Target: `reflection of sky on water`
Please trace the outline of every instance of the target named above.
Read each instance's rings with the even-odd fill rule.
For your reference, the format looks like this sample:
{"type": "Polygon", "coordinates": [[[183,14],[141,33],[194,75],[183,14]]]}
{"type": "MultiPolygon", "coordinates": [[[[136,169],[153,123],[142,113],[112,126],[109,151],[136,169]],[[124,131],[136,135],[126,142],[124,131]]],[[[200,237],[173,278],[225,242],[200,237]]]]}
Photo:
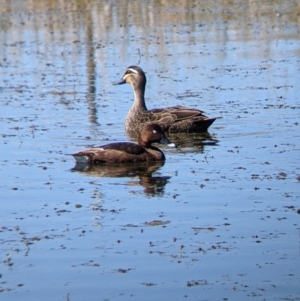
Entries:
{"type": "Polygon", "coordinates": [[[123,74],[125,67],[140,62],[147,73],[148,81],[146,96],[148,107],[165,106],[184,102],[188,105],[203,108],[209,115],[219,116],[223,115],[223,110],[217,107],[218,98],[222,97],[225,101],[237,101],[248,102],[248,98],[257,98],[264,99],[281,96],[281,89],[257,90],[251,86],[253,79],[268,82],[268,87],[284,85],[287,93],[294,93],[288,87],[297,85],[297,77],[285,75],[298,73],[297,64],[286,64],[278,59],[295,57],[299,44],[297,33],[299,23],[294,3],[287,5],[280,1],[269,3],[231,3],[214,1],[194,3],[187,1],[172,4],[156,1],[151,3],[137,2],[111,2],[101,3],[85,1],[83,11],[76,10],[82,6],[82,2],[65,3],[53,1],[37,3],[26,0],[26,5],[20,4],[17,10],[12,4],[12,11],[3,9],[0,36],[1,43],[7,46],[0,49],[0,55],[3,59],[0,71],[6,89],[12,88],[19,89],[28,100],[34,99],[47,102],[49,93],[58,94],[54,98],[69,109],[73,109],[72,104],[76,102],[76,109],[88,110],[89,120],[93,132],[97,135],[101,134],[96,125],[117,124],[121,127],[132,98],[132,90],[128,87],[114,87],[110,84],[123,74]],[[34,96],[28,95],[27,87],[34,91],[34,96]],[[194,93],[194,97],[184,97],[190,92],[194,93]],[[244,76],[243,82],[235,78],[239,76],[244,76]],[[8,67],[11,72],[4,72],[8,67]],[[116,112],[109,115],[105,112],[116,112]],[[238,9],[239,13],[233,13],[238,9]],[[85,99],[88,105],[86,109],[85,99]]]}
{"type": "MultiPolygon", "coordinates": [[[[267,2],[244,2],[236,1],[235,5],[227,2],[212,1],[195,3],[191,1],[176,1],[173,5],[157,1],[151,3],[139,2],[113,2],[99,3],[95,1],[84,1],[84,10],[79,11],[82,2],[73,1],[70,5],[63,2],[50,1],[45,5],[44,0],[39,3],[28,1],[24,1],[28,5],[20,6],[18,11],[12,3],[13,13],[2,12],[2,17],[0,37],[2,43],[14,45],[16,58],[20,55],[19,61],[23,61],[22,51],[18,51],[18,43],[25,43],[26,47],[35,49],[35,55],[39,55],[46,63],[55,65],[55,70],[62,68],[66,74],[74,72],[80,66],[86,66],[84,54],[88,55],[92,46],[98,60],[98,72],[105,76],[107,67],[111,68],[110,61],[113,65],[119,61],[137,63],[139,58],[138,49],[147,61],[155,56],[160,65],[165,63],[165,69],[175,59],[171,56],[184,53],[195,46],[199,47],[199,54],[204,54],[205,60],[205,45],[219,44],[224,45],[224,49],[213,54],[222,57],[228,51],[233,51],[231,47],[227,48],[227,44],[233,42],[265,41],[259,45],[263,48],[244,47],[244,51],[255,57],[256,52],[260,53],[270,50],[272,43],[282,40],[298,40],[298,30],[299,22],[297,15],[296,2],[282,4],[282,1],[272,1],[272,6],[267,2]],[[235,13],[238,8],[239,14],[235,13]]],[[[187,55],[183,60],[189,60],[187,55]]]]}

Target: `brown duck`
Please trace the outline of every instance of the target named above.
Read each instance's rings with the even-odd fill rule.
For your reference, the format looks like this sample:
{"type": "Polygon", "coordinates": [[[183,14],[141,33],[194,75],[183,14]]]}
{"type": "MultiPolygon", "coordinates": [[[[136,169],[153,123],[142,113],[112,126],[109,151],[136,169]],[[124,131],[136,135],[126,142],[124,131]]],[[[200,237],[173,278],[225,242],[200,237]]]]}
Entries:
{"type": "Polygon", "coordinates": [[[146,84],[146,77],[144,72],[139,66],[129,66],[126,70],[121,80],[114,83],[115,85],[129,83],[133,87],[134,95],[134,102],[126,117],[125,129],[127,133],[138,133],[145,124],[154,122],[160,125],[165,132],[175,133],[186,132],[205,132],[216,119],[217,118],[209,118],[204,115],[202,111],[194,108],[190,108],[182,106],[175,106],[171,107],[148,110],[146,106],[144,97],[146,84]]]}
{"type": "Polygon", "coordinates": [[[92,164],[119,163],[145,162],[160,161],[165,161],[165,154],[158,148],[151,144],[156,142],[166,144],[170,146],[176,146],[167,139],[161,127],[157,124],[151,123],[144,126],[138,137],[138,144],[127,142],[122,142],[112,143],[88,149],[83,150],[73,154],[74,157],[77,163],[92,164]]]}

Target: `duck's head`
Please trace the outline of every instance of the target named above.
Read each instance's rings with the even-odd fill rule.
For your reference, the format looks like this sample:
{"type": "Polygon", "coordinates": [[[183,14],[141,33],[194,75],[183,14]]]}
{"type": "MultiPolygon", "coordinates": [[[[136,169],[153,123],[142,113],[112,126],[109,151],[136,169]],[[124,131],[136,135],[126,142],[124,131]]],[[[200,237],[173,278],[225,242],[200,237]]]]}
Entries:
{"type": "Polygon", "coordinates": [[[165,135],[163,130],[162,129],[158,124],[154,123],[149,123],[144,126],[139,135],[138,140],[138,144],[146,147],[151,145],[153,143],[160,143],[165,144],[171,147],[176,147],[174,143],[170,142],[165,135]]]}
{"type": "Polygon", "coordinates": [[[146,81],[146,77],[144,72],[140,67],[136,66],[129,66],[125,71],[125,72],[121,80],[114,83],[112,84],[117,85],[128,83],[131,84],[134,88],[138,88],[137,87],[145,89],[146,81]]]}

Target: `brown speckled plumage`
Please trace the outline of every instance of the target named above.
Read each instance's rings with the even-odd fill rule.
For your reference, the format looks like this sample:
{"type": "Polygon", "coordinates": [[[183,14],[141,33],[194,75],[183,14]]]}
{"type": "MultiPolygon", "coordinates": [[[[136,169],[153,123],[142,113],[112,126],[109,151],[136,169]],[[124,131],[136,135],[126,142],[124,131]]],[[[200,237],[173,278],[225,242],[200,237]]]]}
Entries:
{"type": "Polygon", "coordinates": [[[156,124],[147,124],[143,128],[138,137],[138,144],[127,142],[121,142],[113,143],[80,151],[74,154],[73,155],[77,163],[95,164],[112,163],[146,162],[155,161],[164,161],[165,157],[162,151],[151,144],[157,142],[167,144],[172,144],[166,137],[160,126],[156,124]]]}
{"type": "Polygon", "coordinates": [[[134,92],[134,102],[127,115],[125,124],[126,132],[130,134],[137,134],[145,124],[154,122],[160,125],[165,132],[175,133],[184,132],[203,132],[207,131],[208,127],[214,122],[216,118],[209,118],[204,115],[202,111],[197,109],[184,107],[185,106],[176,106],[165,108],[148,110],[146,106],[144,97],[146,84],[146,78],[145,74],[141,68],[137,66],[129,66],[126,70],[121,81],[114,83],[117,84],[121,84],[128,83],[132,85],[134,92]]]}

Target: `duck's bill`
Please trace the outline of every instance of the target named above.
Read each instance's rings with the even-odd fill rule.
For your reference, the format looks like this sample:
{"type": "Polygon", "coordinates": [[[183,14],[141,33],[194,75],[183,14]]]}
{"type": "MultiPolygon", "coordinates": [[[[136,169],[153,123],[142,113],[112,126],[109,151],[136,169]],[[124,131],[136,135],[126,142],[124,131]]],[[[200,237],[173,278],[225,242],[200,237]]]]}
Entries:
{"type": "Polygon", "coordinates": [[[169,139],[164,136],[159,142],[163,144],[165,144],[169,146],[170,147],[175,147],[176,149],[176,145],[170,141],[169,140],[169,139]]]}
{"type": "Polygon", "coordinates": [[[113,85],[119,85],[124,84],[127,82],[123,79],[122,79],[119,81],[113,82],[113,85]]]}

